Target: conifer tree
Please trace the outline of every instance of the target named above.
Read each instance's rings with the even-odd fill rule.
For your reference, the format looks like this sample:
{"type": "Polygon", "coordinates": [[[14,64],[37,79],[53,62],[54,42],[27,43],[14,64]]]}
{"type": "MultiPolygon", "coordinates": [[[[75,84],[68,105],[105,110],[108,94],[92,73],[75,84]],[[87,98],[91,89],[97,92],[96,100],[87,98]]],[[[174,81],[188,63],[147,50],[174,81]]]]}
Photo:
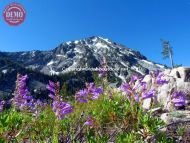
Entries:
{"type": "Polygon", "coordinates": [[[171,67],[174,68],[173,57],[173,51],[169,41],[167,41],[161,40],[163,48],[162,54],[164,59],[169,58],[170,59],[171,67]]]}

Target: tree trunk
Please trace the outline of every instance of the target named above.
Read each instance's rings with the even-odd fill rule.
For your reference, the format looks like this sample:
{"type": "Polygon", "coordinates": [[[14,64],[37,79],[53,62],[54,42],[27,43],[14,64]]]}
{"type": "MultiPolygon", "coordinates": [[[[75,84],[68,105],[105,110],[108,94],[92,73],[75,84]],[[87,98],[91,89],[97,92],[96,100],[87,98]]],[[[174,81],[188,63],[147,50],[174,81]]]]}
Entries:
{"type": "Polygon", "coordinates": [[[172,69],[174,68],[173,58],[171,52],[171,50],[168,44],[169,56],[170,60],[172,69]]]}

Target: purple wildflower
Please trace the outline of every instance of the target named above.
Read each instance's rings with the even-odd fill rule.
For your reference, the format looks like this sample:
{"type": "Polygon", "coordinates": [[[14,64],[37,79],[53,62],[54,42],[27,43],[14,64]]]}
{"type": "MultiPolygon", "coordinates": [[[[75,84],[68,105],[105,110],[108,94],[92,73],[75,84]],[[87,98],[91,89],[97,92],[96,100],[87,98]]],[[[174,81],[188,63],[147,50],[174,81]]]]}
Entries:
{"type": "Polygon", "coordinates": [[[128,94],[132,93],[131,92],[131,89],[130,84],[126,83],[124,83],[120,86],[120,90],[128,94]]]}
{"type": "Polygon", "coordinates": [[[89,101],[87,100],[95,100],[99,98],[99,97],[103,92],[103,88],[101,87],[96,87],[94,83],[88,83],[90,84],[86,84],[86,88],[82,90],[80,90],[76,93],[75,98],[80,102],[85,102],[85,103],[89,101]]]}
{"type": "Polygon", "coordinates": [[[86,88],[90,93],[91,89],[92,91],[95,86],[95,84],[91,82],[92,83],[86,83],[86,88]]]}
{"type": "Polygon", "coordinates": [[[86,84],[86,86],[88,93],[89,94],[91,99],[94,100],[94,99],[98,99],[99,96],[101,96],[99,95],[103,93],[103,89],[100,87],[96,87],[94,83],[89,83],[91,84],[86,84]]]}
{"type": "Polygon", "coordinates": [[[60,87],[58,82],[56,83],[55,83],[51,81],[49,81],[49,85],[47,85],[47,88],[50,92],[49,96],[53,99],[52,108],[55,114],[59,120],[62,120],[65,116],[73,111],[72,107],[69,103],[63,102],[60,96],[59,95],[59,87],[60,87]]]}
{"type": "Polygon", "coordinates": [[[174,92],[172,96],[172,101],[175,107],[180,107],[185,106],[185,94],[184,93],[180,91],[181,92],[174,92]]]}
{"type": "Polygon", "coordinates": [[[30,94],[27,88],[26,81],[28,78],[28,76],[26,75],[22,76],[24,75],[17,74],[16,88],[14,94],[13,100],[13,104],[17,110],[18,109],[21,110],[21,111],[26,109],[31,110],[33,107],[33,99],[31,95],[30,97],[30,94]]]}
{"type": "Polygon", "coordinates": [[[103,92],[103,88],[101,87],[96,87],[94,83],[90,83],[89,85],[88,83],[86,87],[88,92],[89,98],[90,100],[94,100],[99,98],[99,97],[103,92]]]}
{"type": "Polygon", "coordinates": [[[147,83],[146,82],[138,81],[138,83],[136,83],[132,88],[132,90],[135,94],[135,92],[142,91],[140,92],[147,90],[147,83]]]}
{"type": "Polygon", "coordinates": [[[151,70],[150,75],[155,78],[160,74],[160,71],[158,70],[154,71],[152,71],[151,70]]]}
{"type": "Polygon", "coordinates": [[[159,85],[167,84],[169,82],[165,79],[164,78],[164,73],[162,73],[160,72],[156,78],[156,83],[159,85]]]}
{"type": "Polygon", "coordinates": [[[142,99],[144,99],[151,98],[155,95],[156,91],[155,89],[153,89],[149,90],[149,91],[142,94],[142,99]]]}
{"type": "Polygon", "coordinates": [[[139,79],[137,75],[132,75],[131,78],[130,82],[134,83],[136,81],[139,79]]]}
{"type": "Polygon", "coordinates": [[[145,82],[141,82],[140,85],[142,92],[146,91],[147,89],[147,83],[145,82]]]}
{"type": "Polygon", "coordinates": [[[137,102],[139,102],[139,95],[135,94],[134,96],[134,100],[137,102]]]}
{"type": "Polygon", "coordinates": [[[56,100],[54,101],[53,102],[53,107],[52,107],[55,114],[58,118],[60,120],[62,120],[65,116],[66,115],[72,112],[72,106],[68,103],[56,100]]]}
{"type": "Polygon", "coordinates": [[[92,117],[90,115],[89,117],[88,115],[87,120],[84,124],[84,125],[91,126],[91,128],[94,124],[92,123],[94,122],[92,117]]]}
{"type": "Polygon", "coordinates": [[[80,102],[85,102],[85,104],[88,100],[88,93],[87,89],[83,89],[83,90],[78,91],[75,96],[76,99],[80,102]]]}
{"type": "Polygon", "coordinates": [[[49,84],[45,87],[50,91],[49,97],[53,99],[55,94],[57,94],[56,88],[57,89],[59,89],[59,85],[60,87],[59,82],[55,83],[49,80],[49,84]]]}
{"type": "Polygon", "coordinates": [[[99,98],[100,94],[104,93],[103,92],[103,89],[101,87],[97,87],[96,89],[96,86],[93,90],[92,92],[91,90],[90,96],[91,94],[91,99],[94,100],[99,98]]]}

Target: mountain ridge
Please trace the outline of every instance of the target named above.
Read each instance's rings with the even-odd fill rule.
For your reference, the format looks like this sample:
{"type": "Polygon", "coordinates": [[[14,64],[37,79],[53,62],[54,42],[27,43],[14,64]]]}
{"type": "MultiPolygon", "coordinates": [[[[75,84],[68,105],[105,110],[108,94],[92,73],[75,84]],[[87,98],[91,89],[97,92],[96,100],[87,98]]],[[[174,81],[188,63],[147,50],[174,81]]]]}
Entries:
{"type": "MultiPolygon", "coordinates": [[[[12,60],[22,63],[29,68],[31,68],[35,70],[38,70],[46,74],[52,74],[49,72],[54,70],[54,74],[58,74],[61,72],[60,69],[65,69],[62,67],[68,67],[72,66],[76,67],[74,64],[77,62],[81,63],[83,57],[83,63],[88,63],[86,57],[90,58],[88,57],[94,58],[94,62],[97,67],[100,63],[101,58],[105,56],[108,62],[109,61],[117,61],[117,63],[123,59],[122,65],[121,63],[120,66],[125,65],[124,67],[126,67],[125,62],[126,64],[129,60],[131,62],[130,63],[142,60],[139,65],[145,64],[143,65],[147,67],[145,68],[152,70],[145,65],[146,64],[151,65],[152,69],[163,69],[164,68],[161,64],[157,64],[157,65],[153,62],[150,61],[144,56],[139,52],[126,47],[120,44],[118,44],[108,39],[103,38],[99,36],[94,36],[80,40],[70,41],[62,43],[54,49],[47,51],[43,51],[37,50],[25,52],[8,52],[3,54],[5,54],[12,60]],[[67,64],[60,62],[64,60],[67,64]],[[116,58],[120,56],[122,58],[116,58]],[[77,59],[79,60],[74,60],[77,59]]],[[[90,65],[86,64],[89,66],[93,66],[94,65],[90,65]]]]}
{"type": "MultiPolygon", "coordinates": [[[[22,71],[15,68],[14,63],[18,63],[22,68],[24,72],[26,70],[35,71],[48,76],[57,76],[67,74],[69,74],[69,69],[74,68],[72,69],[81,68],[99,68],[104,58],[105,58],[107,62],[108,68],[117,69],[116,71],[109,71],[107,75],[115,80],[112,80],[118,84],[122,82],[126,82],[129,77],[133,74],[137,74],[142,75],[146,74],[152,70],[164,70],[166,67],[160,64],[150,61],[143,55],[139,52],[117,43],[108,39],[98,36],[93,36],[79,40],[64,42],[59,45],[55,48],[51,50],[43,51],[38,50],[18,52],[0,52],[0,57],[5,58],[13,63],[11,65],[8,69],[4,64],[2,59],[0,66],[0,73],[4,78],[10,78],[7,73],[11,74],[11,69],[15,72],[22,71]],[[123,71],[122,69],[128,69],[123,71]]],[[[86,78],[90,75],[93,76],[91,71],[84,72],[86,71],[81,71],[82,75],[86,78]]],[[[77,76],[76,71],[72,72],[77,76]]],[[[75,77],[74,81],[80,77],[75,77]]],[[[70,83],[72,79],[66,82],[70,83]]],[[[91,82],[92,78],[93,77],[89,77],[91,82]]],[[[1,78],[0,81],[1,84],[1,78]]]]}

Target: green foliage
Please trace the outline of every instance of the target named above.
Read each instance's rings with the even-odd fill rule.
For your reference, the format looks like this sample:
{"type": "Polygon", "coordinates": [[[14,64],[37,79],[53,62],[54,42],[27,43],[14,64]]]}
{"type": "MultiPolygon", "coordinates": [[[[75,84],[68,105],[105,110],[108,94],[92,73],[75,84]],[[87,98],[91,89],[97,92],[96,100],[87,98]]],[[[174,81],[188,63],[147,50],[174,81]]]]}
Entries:
{"type": "MultiPolygon", "coordinates": [[[[23,119],[24,119],[23,115],[19,113],[13,109],[5,111],[2,113],[0,113],[0,137],[2,137],[2,140],[6,142],[6,136],[13,134],[17,134],[17,132],[18,132],[21,127],[22,129],[23,119]]],[[[14,137],[9,137],[9,139],[7,141],[13,141],[17,139],[14,137]]]]}
{"type": "Polygon", "coordinates": [[[33,116],[31,113],[21,112],[16,111],[13,109],[5,111],[4,112],[0,114],[0,135],[7,142],[15,140],[18,142],[24,141],[22,140],[25,139],[29,139],[35,141],[45,141],[43,140],[51,136],[53,131],[55,118],[51,108],[49,107],[48,107],[37,117],[33,117],[33,116]],[[7,138],[9,134],[12,134],[12,137],[7,138]]]}
{"type": "Polygon", "coordinates": [[[186,126],[178,126],[177,131],[176,131],[178,136],[183,136],[184,135],[186,130],[185,127],[186,126]]]}
{"type": "Polygon", "coordinates": [[[119,143],[143,143],[144,142],[137,133],[131,132],[133,133],[129,133],[123,132],[121,133],[119,133],[116,139],[116,142],[119,143]]]}
{"type": "Polygon", "coordinates": [[[156,139],[157,143],[175,143],[175,142],[172,138],[165,136],[167,135],[163,132],[159,132],[161,133],[156,134],[156,139]]]}
{"type": "Polygon", "coordinates": [[[140,118],[142,125],[144,128],[145,129],[151,133],[157,133],[157,129],[164,125],[164,122],[158,118],[152,117],[151,114],[144,114],[146,115],[142,116],[142,118],[140,118]]]}

